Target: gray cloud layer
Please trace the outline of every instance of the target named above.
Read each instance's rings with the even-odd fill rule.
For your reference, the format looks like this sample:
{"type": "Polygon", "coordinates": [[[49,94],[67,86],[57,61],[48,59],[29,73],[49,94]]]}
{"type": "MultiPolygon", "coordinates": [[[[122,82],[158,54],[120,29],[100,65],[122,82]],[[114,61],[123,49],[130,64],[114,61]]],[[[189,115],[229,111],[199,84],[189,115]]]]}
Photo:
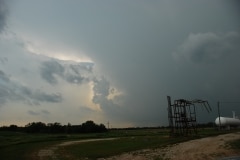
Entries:
{"type": "Polygon", "coordinates": [[[21,101],[30,104],[38,105],[42,103],[42,102],[57,103],[61,102],[62,101],[62,97],[60,93],[51,93],[51,94],[43,92],[39,90],[34,90],[26,86],[24,86],[11,80],[9,76],[7,76],[4,72],[0,70],[0,106],[4,105],[8,101],[21,101]]]}
{"type": "MultiPolygon", "coordinates": [[[[67,57],[69,52],[80,59],[83,53],[95,63],[80,63],[50,59],[31,61],[29,57],[18,60],[23,54],[19,54],[19,48],[6,52],[5,58],[0,56],[0,64],[4,65],[11,61],[9,68],[1,69],[0,98],[1,103],[6,103],[10,98],[15,100],[31,100],[31,103],[54,102],[64,101],[63,93],[46,94],[47,90],[34,90],[31,85],[25,87],[14,81],[14,76],[22,76],[13,66],[24,66],[27,70],[31,70],[36,81],[44,86],[49,86],[54,90],[61,86],[61,83],[73,85],[93,84],[93,95],[92,102],[100,106],[106,119],[120,122],[126,122],[142,126],[167,124],[167,103],[166,96],[170,95],[174,99],[182,98],[191,99],[208,99],[213,108],[218,100],[234,101],[239,100],[240,91],[239,56],[240,51],[239,44],[240,24],[239,17],[240,13],[238,1],[224,1],[212,0],[192,1],[188,0],[180,1],[176,0],[166,1],[111,1],[103,0],[98,2],[84,1],[59,2],[53,1],[46,2],[29,0],[22,2],[17,2],[8,20],[14,24],[10,28],[37,46],[40,44],[39,54],[45,49],[50,51],[57,52],[67,57]],[[112,84],[124,91],[124,95],[119,95],[110,100],[109,96],[114,92],[112,84]],[[26,58],[33,68],[25,66],[26,58]],[[58,7],[51,8],[57,3],[58,7]],[[13,73],[13,78],[8,75],[13,73]],[[8,53],[13,53],[10,57],[8,53]],[[98,75],[104,75],[104,78],[98,75]]],[[[210,116],[200,110],[200,115],[204,121],[211,121],[216,117],[214,113],[210,116]]],[[[3,53],[13,48],[12,44],[7,47],[5,40],[0,48],[3,53]]],[[[2,23],[0,29],[6,24],[6,12],[0,11],[2,23]]],[[[93,112],[89,108],[86,117],[93,112]]],[[[29,114],[40,114],[40,112],[29,112],[29,114]]],[[[38,54],[36,59],[42,59],[38,54]]]]}
{"type": "Polygon", "coordinates": [[[54,61],[46,61],[48,62],[43,62],[41,70],[41,75],[45,80],[51,84],[53,84],[57,83],[57,80],[55,76],[57,75],[61,77],[62,77],[64,70],[64,69],[58,62],[54,61]]]}
{"type": "Polygon", "coordinates": [[[70,64],[63,61],[61,62],[62,61],[51,59],[53,60],[45,61],[42,64],[41,71],[41,75],[44,80],[53,85],[58,83],[58,82],[57,78],[61,78],[65,80],[70,83],[80,84],[85,82],[89,81],[88,77],[84,77],[90,75],[92,71],[92,66],[94,65],[89,62],[90,63],[76,63],[70,64]]]}
{"type": "MultiPolygon", "coordinates": [[[[217,112],[216,107],[216,101],[225,102],[234,102],[239,101],[240,89],[239,91],[240,85],[239,63],[240,55],[240,33],[237,29],[237,31],[233,31],[224,33],[216,33],[212,32],[202,33],[190,34],[176,50],[173,54],[172,54],[178,67],[177,71],[182,74],[177,73],[175,74],[182,75],[178,77],[178,88],[184,92],[188,91],[189,96],[202,97],[209,100],[214,112],[213,114],[217,112]]],[[[239,104],[230,104],[221,104],[222,106],[221,110],[223,115],[231,115],[231,110],[234,110],[240,113],[238,106],[239,104]]]]}
{"type": "Polygon", "coordinates": [[[0,0],[0,34],[5,27],[6,25],[6,19],[8,8],[7,8],[5,0],[0,0]]]}
{"type": "Polygon", "coordinates": [[[49,115],[50,113],[50,112],[46,110],[36,111],[29,110],[28,113],[29,114],[33,116],[45,115],[49,115]]]}
{"type": "Polygon", "coordinates": [[[240,49],[240,34],[237,32],[231,32],[222,34],[218,34],[212,33],[208,32],[210,33],[206,33],[190,34],[189,36],[185,41],[179,48],[178,51],[173,55],[179,58],[184,58],[195,63],[213,63],[217,61],[222,61],[232,57],[239,56],[238,53],[240,49]]]}
{"type": "MultiPolygon", "coordinates": [[[[121,116],[118,114],[120,113],[119,106],[113,102],[113,99],[108,99],[109,95],[114,93],[114,88],[112,88],[110,83],[107,79],[102,76],[103,77],[98,77],[93,74],[93,63],[87,62],[81,62],[77,63],[75,62],[61,61],[54,59],[52,59],[48,61],[44,61],[41,66],[41,77],[45,80],[52,85],[56,85],[58,84],[58,80],[56,79],[60,78],[71,84],[71,83],[76,84],[81,84],[91,82],[93,82],[93,94],[92,102],[96,104],[99,104],[101,108],[106,115],[111,115],[111,117],[121,116]]],[[[115,97],[119,98],[119,95],[115,97]]]]}

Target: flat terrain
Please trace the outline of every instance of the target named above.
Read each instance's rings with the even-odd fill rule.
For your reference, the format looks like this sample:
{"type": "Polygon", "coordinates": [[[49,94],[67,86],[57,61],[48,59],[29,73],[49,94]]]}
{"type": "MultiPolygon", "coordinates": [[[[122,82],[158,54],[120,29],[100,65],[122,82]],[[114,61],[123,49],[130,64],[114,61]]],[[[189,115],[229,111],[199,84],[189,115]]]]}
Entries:
{"type": "Polygon", "coordinates": [[[240,138],[240,132],[236,133],[233,133],[221,135],[213,137],[208,137],[184,142],[163,148],[159,149],[147,149],[123,154],[118,156],[114,156],[106,159],[107,160],[149,160],[161,159],[172,160],[187,160],[185,159],[193,160],[191,159],[198,160],[214,160],[219,159],[224,157],[235,156],[240,156],[240,150],[238,149],[232,149],[229,145],[228,143],[232,141],[239,140],[240,138]]]}
{"type": "Polygon", "coordinates": [[[18,159],[27,160],[79,160],[83,159],[94,160],[152,160],[197,159],[199,160],[204,159],[217,160],[223,157],[240,155],[240,131],[225,131],[219,132],[212,128],[204,129],[199,130],[199,134],[197,136],[187,137],[169,137],[169,131],[166,129],[155,128],[155,129],[130,129],[111,130],[105,133],[77,134],[32,134],[17,132],[0,132],[0,160],[14,160],[18,159]]]}
{"type": "MultiPolygon", "coordinates": [[[[214,160],[225,157],[232,156],[240,156],[240,150],[235,150],[230,147],[228,143],[233,141],[240,140],[240,132],[234,133],[219,135],[214,137],[209,137],[198,139],[192,140],[185,142],[180,143],[161,148],[139,150],[118,155],[107,158],[97,158],[100,160],[134,160],[155,160],[159,159],[174,160],[184,160],[188,159],[205,160],[214,160]]],[[[112,141],[117,139],[115,138],[107,138],[103,139],[94,139],[75,141],[70,141],[61,143],[38,151],[37,155],[39,160],[44,160],[47,158],[53,159],[57,159],[58,155],[57,151],[60,147],[64,147],[81,143],[91,142],[98,141],[107,141],[105,140],[112,141]]],[[[71,155],[69,155],[69,159],[72,159],[71,155]]]]}
{"type": "Polygon", "coordinates": [[[166,153],[165,157],[169,158],[170,159],[180,159],[178,160],[192,159],[205,160],[203,159],[213,160],[220,157],[233,156],[240,156],[240,150],[235,150],[231,149],[228,143],[232,141],[235,141],[240,139],[240,132],[236,133],[234,133],[221,135],[214,137],[208,137],[200,139],[190,141],[178,144],[166,149],[166,153]]]}

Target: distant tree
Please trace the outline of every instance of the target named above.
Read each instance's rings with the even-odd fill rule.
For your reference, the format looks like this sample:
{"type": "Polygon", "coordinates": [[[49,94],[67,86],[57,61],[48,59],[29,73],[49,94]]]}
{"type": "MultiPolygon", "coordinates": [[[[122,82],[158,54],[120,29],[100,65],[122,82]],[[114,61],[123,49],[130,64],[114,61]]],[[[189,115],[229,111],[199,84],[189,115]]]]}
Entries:
{"type": "Polygon", "coordinates": [[[102,124],[98,125],[93,122],[94,121],[88,120],[90,121],[86,121],[86,122],[82,124],[82,132],[87,133],[102,132],[103,132],[107,131],[106,127],[102,124]]]}
{"type": "Polygon", "coordinates": [[[90,133],[95,131],[96,125],[93,121],[86,121],[86,122],[82,124],[82,131],[88,133],[90,133]]]}
{"type": "Polygon", "coordinates": [[[72,126],[69,122],[67,126],[66,124],[64,127],[65,129],[65,133],[72,133],[72,128],[71,130],[72,126]]]}
{"type": "Polygon", "coordinates": [[[31,122],[33,123],[29,123],[25,126],[26,132],[33,133],[42,133],[46,131],[46,124],[41,122],[31,122]]]}
{"type": "Polygon", "coordinates": [[[83,123],[80,125],[72,125],[69,123],[66,125],[62,126],[61,123],[56,122],[54,123],[49,123],[46,125],[45,123],[41,122],[33,122],[29,123],[23,127],[18,127],[18,126],[13,124],[9,126],[4,126],[0,127],[0,131],[26,132],[29,133],[90,133],[105,132],[107,131],[106,127],[102,124],[98,125],[96,124],[91,120],[90,120],[83,123]]]}
{"type": "Polygon", "coordinates": [[[64,128],[60,123],[56,122],[54,123],[50,123],[46,126],[48,126],[48,132],[53,133],[64,133],[64,128]]]}
{"type": "Polygon", "coordinates": [[[18,130],[18,126],[16,125],[12,125],[14,124],[10,125],[8,130],[11,131],[17,132],[16,131],[18,130]]]}
{"type": "Polygon", "coordinates": [[[106,132],[107,130],[107,129],[104,124],[100,124],[99,127],[99,132],[106,132]]]}

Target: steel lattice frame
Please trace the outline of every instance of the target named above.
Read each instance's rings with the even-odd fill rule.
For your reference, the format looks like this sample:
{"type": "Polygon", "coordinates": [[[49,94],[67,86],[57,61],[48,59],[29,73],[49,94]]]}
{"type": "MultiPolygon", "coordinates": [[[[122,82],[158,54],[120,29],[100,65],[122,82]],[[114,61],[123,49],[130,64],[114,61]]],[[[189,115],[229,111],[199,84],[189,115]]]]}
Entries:
{"type": "Polygon", "coordinates": [[[170,131],[170,135],[181,135],[186,136],[194,134],[197,134],[197,127],[196,112],[196,108],[195,104],[198,103],[205,107],[208,112],[211,111],[211,107],[209,105],[207,101],[199,100],[194,100],[190,101],[183,99],[174,100],[174,102],[172,105],[171,101],[171,97],[169,96],[167,96],[168,102],[168,115],[170,131]]]}

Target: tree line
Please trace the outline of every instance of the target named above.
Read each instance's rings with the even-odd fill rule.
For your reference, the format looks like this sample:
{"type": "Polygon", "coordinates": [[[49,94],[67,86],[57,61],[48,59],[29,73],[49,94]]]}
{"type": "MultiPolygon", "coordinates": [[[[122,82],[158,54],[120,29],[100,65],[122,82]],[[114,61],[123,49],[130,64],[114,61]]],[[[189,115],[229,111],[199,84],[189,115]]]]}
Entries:
{"type": "Polygon", "coordinates": [[[29,123],[23,127],[18,127],[17,125],[13,125],[0,127],[0,131],[9,131],[33,133],[93,133],[106,132],[107,130],[104,124],[96,124],[92,121],[90,120],[83,123],[80,125],[72,125],[69,123],[66,125],[60,125],[62,124],[57,122],[53,123],[50,123],[46,124],[42,122],[33,122],[29,123]]]}

